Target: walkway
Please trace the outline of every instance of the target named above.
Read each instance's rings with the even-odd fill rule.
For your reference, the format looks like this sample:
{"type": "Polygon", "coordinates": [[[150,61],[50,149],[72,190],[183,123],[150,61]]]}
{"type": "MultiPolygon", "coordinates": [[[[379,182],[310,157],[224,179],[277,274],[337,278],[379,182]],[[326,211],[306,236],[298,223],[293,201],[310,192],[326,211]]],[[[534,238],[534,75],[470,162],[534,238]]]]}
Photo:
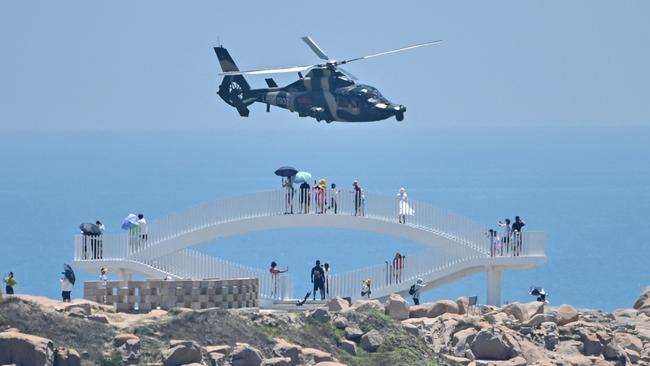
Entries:
{"type": "Polygon", "coordinates": [[[102,267],[118,269],[123,279],[128,279],[134,272],[149,278],[173,277],[194,279],[258,277],[260,281],[260,295],[263,300],[279,300],[292,298],[290,277],[281,276],[276,284],[268,271],[244,266],[200,253],[190,247],[207,242],[245,233],[264,230],[307,227],[339,228],[368,231],[412,240],[428,246],[429,250],[415,257],[405,259],[400,269],[386,263],[350,272],[333,275],[330,280],[330,295],[359,298],[362,279],[372,279],[372,298],[381,298],[395,292],[405,294],[417,278],[423,278],[427,285],[425,291],[465,276],[480,272],[488,272],[488,289],[487,304],[500,304],[501,272],[505,270],[519,270],[533,268],[546,261],[543,232],[525,232],[516,240],[521,242],[519,253],[495,251],[487,234],[488,228],[464,218],[421,202],[408,200],[414,214],[406,217],[406,223],[398,222],[398,203],[394,196],[365,193],[363,201],[356,199],[353,191],[340,191],[333,206],[330,200],[327,205],[318,205],[315,197],[288,196],[284,190],[254,193],[213,202],[181,211],[149,224],[148,240],[139,240],[124,233],[93,238],[75,235],[74,265],[84,270],[96,272],[102,267]],[[92,252],[93,245],[101,247],[101,252],[92,252]]]}

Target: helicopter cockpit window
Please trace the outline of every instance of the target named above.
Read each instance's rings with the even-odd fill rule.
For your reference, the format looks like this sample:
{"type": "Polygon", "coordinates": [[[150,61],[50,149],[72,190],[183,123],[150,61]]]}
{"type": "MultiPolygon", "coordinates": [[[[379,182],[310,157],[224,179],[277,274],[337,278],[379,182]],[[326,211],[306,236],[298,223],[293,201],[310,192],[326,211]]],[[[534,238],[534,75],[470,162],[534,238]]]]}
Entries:
{"type": "Polygon", "coordinates": [[[350,79],[343,77],[337,77],[335,81],[335,87],[338,88],[350,86],[354,84],[350,79]]]}

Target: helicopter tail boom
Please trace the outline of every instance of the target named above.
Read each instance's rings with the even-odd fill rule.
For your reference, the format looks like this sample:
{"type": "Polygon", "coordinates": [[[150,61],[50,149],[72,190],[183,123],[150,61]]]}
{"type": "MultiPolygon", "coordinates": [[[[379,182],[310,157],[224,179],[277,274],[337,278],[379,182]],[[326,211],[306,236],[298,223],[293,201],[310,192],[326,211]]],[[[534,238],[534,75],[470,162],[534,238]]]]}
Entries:
{"type": "MultiPolygon", "coordinates": [[[[241,75],[226,75],[219,87],[217,94],[228,104],[236,108],[241,116],[246,117],[250,114],[247,106],[253,103],[256,98],[249,96],[250,87],[245,78],[241,75]]],[[[227,50],[221,46],[214,48],[216,54],[223,72],[227,72],[240,71],[227,50]]]]}

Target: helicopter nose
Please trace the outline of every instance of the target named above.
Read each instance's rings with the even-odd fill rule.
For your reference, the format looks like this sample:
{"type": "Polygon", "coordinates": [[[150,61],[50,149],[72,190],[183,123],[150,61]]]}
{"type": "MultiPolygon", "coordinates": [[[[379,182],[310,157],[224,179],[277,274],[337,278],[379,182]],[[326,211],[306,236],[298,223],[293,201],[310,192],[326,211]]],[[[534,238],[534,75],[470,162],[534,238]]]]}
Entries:
{"type": "Polygon", "coordinates": [[[407,109],[406,106],[399,104],[401,105],[391,105],[390,108],[391,109],[395,111],[395,113],[404,113],[406,110],[407,109]]]}

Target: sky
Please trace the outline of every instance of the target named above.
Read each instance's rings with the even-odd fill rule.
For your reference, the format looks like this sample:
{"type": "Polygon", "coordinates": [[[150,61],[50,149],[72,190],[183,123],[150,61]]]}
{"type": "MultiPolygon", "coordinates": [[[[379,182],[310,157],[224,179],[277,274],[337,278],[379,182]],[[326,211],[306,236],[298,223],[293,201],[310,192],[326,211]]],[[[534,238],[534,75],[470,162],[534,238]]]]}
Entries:
{"type": "MultiPolygon", "coordinates": [[[[240,69],[289,66],[319,61],[299,37],[310,34],[328,54],[336,58],[349,58],[430,40],[443,40],[443,44],[359,62],[347,66],[361,81],[379,88],[391,101],[408,106],[405,122],[409,129],[574,126],[636,126],[650,123],[650,74],[650,22],[650,4],[646,1],[563,1],[429,2],[373,3],[333,1],[316,5],[298,1],[260,2],[246,6],[238,2],[190,1],[84,2],[19,1],[0,4],[0,131],[202,130],[215,132],[221,129],[289,130],[309,134],[316,122],[276,108],[267,115],[263,105],[254,105],[249,119],[242,119],[216,96],[220,70],[212,48],[220,42],[229,49],[240,69]]],[[[376,130],[394,133],[394,120],[377,124],[376,130]]],[[[297,75],[288,74],[275,77],[280,85],[293,81],[297,75]]],[[[263,77],[250,77],[252,86],[264,86],[263,77]]],[[[365,126],[338,126],[342,129],[359,129],[365,126]]]]}

